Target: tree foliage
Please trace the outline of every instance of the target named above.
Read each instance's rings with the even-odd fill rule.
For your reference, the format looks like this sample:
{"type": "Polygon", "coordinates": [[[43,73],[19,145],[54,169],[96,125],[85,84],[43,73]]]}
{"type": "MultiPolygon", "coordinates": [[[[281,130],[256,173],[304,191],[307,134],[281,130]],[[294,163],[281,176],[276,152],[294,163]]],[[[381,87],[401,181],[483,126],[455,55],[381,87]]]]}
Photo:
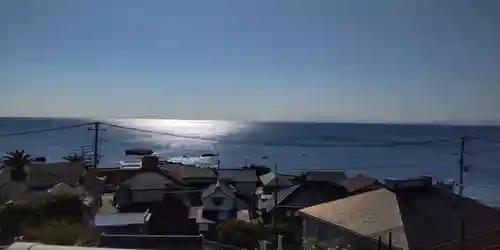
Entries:
{"type": "Polygon", "coordinates": [[[267,239],[269,236],[269,231],[263,226],[250,223],[240,220],[230,220],[222,223],[217,227],[217,233],[219,242],[230,245],[246,248],[252,249],[258,246],[258,241],[267,239]]]}
{"type": "Polygon", "coordinates": [[[23,239],[32,242],[37,242],[45,244],[56,245],[85,245],[91,238],[91,232],[89,228],[85,224],[81,223],[76,223],[68,221],[62,220],[52,220],[37,226],[28,227],[23,230],[23,239]]]}
{"type": "Polygon", "coordinates": [[[25,166],[29,164],[33,161],[32,157],[28,154],[26,154],[24,150],[14,150],[16,151],[8,152],[4,157],[3,155],[3,159],[4,165],[11,168],[11,180],[14,181],[20,182],[25,181],[28,175],[25,166]]]}
{"type": "Polygon", "coordinates": [[[48,220],[65,220],[71,222],[81,222],[85,215],[89,212],[87,206],[85,206],[79,197],[75,195],[62,194],[53,196],[47,200],[41,209],[43,215],[43,219],[48,220]]]}
{"type": "MultiPolygon", "coordinates": [[[[48,241],[40,241],[48,244],[52,242],[57,242],[61,233],[70,239],[74,239],[72,235],[81,231],[76,230],[86,225],[86,216],[88,213],[88,208],[83,203],[78,196],[65,194],[63,195],[57,195],[48,199],[46,202],[40,205],[20,204],[11,203],[6,205],[0,212],[0,229],[4,238],[12,238],[20,236],[27,236],[31,239],[43,239],[48,238],[48,241]],[[62,229],[55,230],[58,226],[62,229]],[[68,230],[68,232],[60,232],[60,231],[68,230]],[[51,236],[52,232],[57,235],[51,236]],[[76,228],[71,228],[70,224],[76,228]]],[[[84,234],[82,237],[85,238],[84,234]]]]}

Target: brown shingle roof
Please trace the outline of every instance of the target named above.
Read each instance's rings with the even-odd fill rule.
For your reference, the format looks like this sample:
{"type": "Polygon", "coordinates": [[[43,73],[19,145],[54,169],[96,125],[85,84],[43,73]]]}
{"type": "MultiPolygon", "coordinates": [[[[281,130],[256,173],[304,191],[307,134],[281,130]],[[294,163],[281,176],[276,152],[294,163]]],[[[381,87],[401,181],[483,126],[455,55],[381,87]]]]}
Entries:
{"type": "Polygon", "coordinates": [[[500,212],[471,199],[460,197],[450,192],[434,187],[422,187],[420,188],[410,188],[394,191],[386,189],[381,189],[310,207],[301,210],[302,213],[336,225],[370,238],[376,238],[382,235],[386,241],[388,233],[392,231],[393,245],[405,249],[425,249],[459,239],[461,225],[460,220],[462,212],[465,223],[465,232],[467,236],[489,231],[500,226],[500,212]]]}

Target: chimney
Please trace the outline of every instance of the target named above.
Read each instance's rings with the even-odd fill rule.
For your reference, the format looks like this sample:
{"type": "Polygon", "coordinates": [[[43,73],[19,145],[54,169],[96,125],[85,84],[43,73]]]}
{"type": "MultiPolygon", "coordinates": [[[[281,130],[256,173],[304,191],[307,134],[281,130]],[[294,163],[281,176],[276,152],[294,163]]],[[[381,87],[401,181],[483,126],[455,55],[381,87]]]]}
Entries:
{"type": "Polygon", "coordinates": [[[148,156],[143,156],[141,160],[141,169],[147,171],[154,171],[158,169],[159,167],[159,157],[154,155],[146,155],[148,156]]]}

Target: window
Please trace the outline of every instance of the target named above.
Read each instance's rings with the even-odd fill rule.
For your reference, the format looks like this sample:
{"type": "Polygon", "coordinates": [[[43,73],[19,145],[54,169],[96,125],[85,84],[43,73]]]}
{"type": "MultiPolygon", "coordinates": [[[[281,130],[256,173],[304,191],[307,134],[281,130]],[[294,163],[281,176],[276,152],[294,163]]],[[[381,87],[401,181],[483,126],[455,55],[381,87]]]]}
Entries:
{"type": "Polygon", "coordinates": [[[214,197],[213,196],[212,201],[215,206],[219,206],[223,203],[224,199],[223,197],[214,197]]]}

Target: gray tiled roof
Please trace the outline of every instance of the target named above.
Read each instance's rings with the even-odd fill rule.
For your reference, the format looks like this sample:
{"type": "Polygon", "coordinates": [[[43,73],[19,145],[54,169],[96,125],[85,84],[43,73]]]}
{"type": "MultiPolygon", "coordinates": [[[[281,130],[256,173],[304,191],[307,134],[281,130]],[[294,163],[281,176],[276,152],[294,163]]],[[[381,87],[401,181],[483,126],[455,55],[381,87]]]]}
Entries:
{"type": "Polygon", "coordinates": [[[278,174],[277,176],[274,172],[270,172],[270,173],[260,176],[259,178],[263,185],[272,185],[287,186],[291,186],[293,185],[291,181],[290,180],[291,177],[285,176],[278,174]]]}
{"type": "Polygon", "coordinates": [[[257,182],[258,180],[257,174],[255,169],[219,169],[218,171],[219,177],[221,180],[225,180],[237,182],[257,182]]]}
{"type": "MultiPolygon", "coordinates": [[[[279,204],[290,195],[297,189],[298,189],[300,185],[295,185],[277,192],[278,197],[276,201],[277,204],[279,204]]],[[[272,198],[258,204],[258,209],[266,209],[266,211],[271,211],[274,207],[275,200],[272,198]]]]}
{"type": "MultiPolygon", "coordinates": [[[[392,233],[393,245],[403,249],[424,249],[455,240],[460,237],[461,218],[465,219],[465,236],[486,232],[498,227],[500,223],[500,211],[489,207],[469,198],[461,197],[448,191],[434,187],[422,187],[418,188],[409,188],[395,191],[386,189],[381,189],[310,207],[300,210],[303,214],[321,219],[364,236],[375,239],[381,236],[387,242],[389,233],[392,233]]],[[[500,243],[500,238],[496,243],[500,243]]]]}
{"type": "Polygon", "coordinates": [[[132,189],[140,190],[155,189],[163,189],[167,186],[178,186],[172,179],[172,177],[166,175],[159,171],[153,171],[151,172],[142,172],[135,175],[123,182],[122,184],[132,189]]]}
{"type": "MultiPolygon", "coordinates": [[[[326,184],[319,184],[303,183],[305,184],[296,185],[282,190],[278,192],[277,207],[287,207],[302,208],[338,199],[346,196],[347,193],[344,188],[338,186],[325,183],[326,184]]],[[[269,199],[262,203],[259,209],[266,208],[267,211],[271,211],[274,206],[274,199],[269,199]]]]}
{"type": "Polygon", "coordinates": [[[183,179],[198,178],[216,178],[214,171],[210,168],[206,168],[188,165],[179,164],[175,163],[167,163],[163,165],[162,164],[161,168],[174,173],[179,176],[183,179]]]}
{"type": "Polygon", "coordinates": [[[45,189],[53,186],[61,182],[65,182],[70,185],[74,186],[78,185],[78,183],[85,171],[85,167],[83,163],[74,163],[60,162],[58,163],[36,164],[31,164],[26,167],[29,174],[28,187],[34,189],[45,189]]]}

